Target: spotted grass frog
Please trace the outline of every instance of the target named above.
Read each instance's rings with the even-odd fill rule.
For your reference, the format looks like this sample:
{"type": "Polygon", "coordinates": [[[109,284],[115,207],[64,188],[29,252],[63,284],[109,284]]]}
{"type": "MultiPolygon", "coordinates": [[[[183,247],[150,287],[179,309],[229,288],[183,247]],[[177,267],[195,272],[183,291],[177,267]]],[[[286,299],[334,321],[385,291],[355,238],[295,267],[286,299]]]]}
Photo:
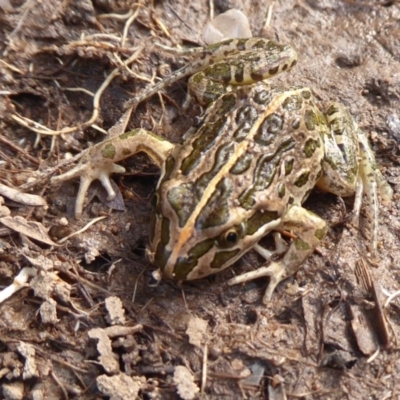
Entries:
{"type": "Polygon", "coordinates": [[[140,151],[146,152],[161,169],[161,175],[155,192],[147,257],[158,268],[153,275],[159,281],[162,276],[180,281],[201,278],[225,269],[253,248],[270,263],[233,278],[227,283],[234,284],[269,275],[270,281],[263,300],[268,303],[279,282],[295,273],[328,232],[326,221],[301,206],[314,187],[341,196],[355,196],[354,214],[358,220],[362,197],[365,193],[372,213],[372,250],[376,252],[378,228],[378,191],[383,200],[390,200],[392,191],[379,170],[366,137],[345,107],[338,103],[330,105],[324,113],[320,111],[309,88],[272,86],[267,82],[272,76],[291,69],[296,64],[297,56],[292,47],[261,38],[231,40],[189,51],[197,59],[128,104],[136,104],[184,75],[192,75],[189,81],[189,93],[205,106],[205,112],[196,124],[185,134],[182,144],[174,144],[144,129],[136,129],[105,140],[89,149],[76,167],[52,180],[57,183],[79,176],[81,181],[76,203],[76,215],[81,216],[86,192],[92,180],[100,179],[111,200],[115,195],[109,177],[111,173],[125,170],[115,163],[140,151]],[[258,242],[272,231],[276,241],[276,251],[267,251],[258,242]],[[294,237],[289,245],[280,238],[280,231],[291,231],[294,237]],[[282,257],[276,260],[273,253],[279,253],[282,257]]]}

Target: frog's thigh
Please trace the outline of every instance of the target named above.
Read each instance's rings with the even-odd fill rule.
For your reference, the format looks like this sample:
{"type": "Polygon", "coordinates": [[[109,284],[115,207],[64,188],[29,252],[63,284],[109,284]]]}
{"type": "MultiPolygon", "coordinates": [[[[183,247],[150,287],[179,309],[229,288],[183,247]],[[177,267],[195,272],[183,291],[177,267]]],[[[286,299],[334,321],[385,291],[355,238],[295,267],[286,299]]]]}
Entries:
{"type": "Polygon", "coordinates": [[[357,189],[357,179],[359,167],[359,158],[358,127],[347,109],[341,103],[334,103],[326,111],[326,116],[327,126],[321,126],[321,134],[324,144],[324,157],[322,165],[323,169],[323,173],[316,186],[322,190],[344,197],[353,195],[357,189]]]}
{"type": "Polygon", "coordinates": [[[359,170],[359,178],[361,189],[357,191],[355,204],[354,205],[354,221],[357,226],[358,224],[359,216],[361,205],[362,195],[365,193],[368,199],[370,213],[372,214],[372,228],[371,249],[375,254],[377,250],[379,217],[379,211],[378,192],[380,193],[381,197],[384,201],[390,201],[393,193],[392,189],[383,176],[378,167],[372,150],[365,134],[358,128],[359,153],[360,157],[359,170]]]}
{"type": "Polygon", "coordinates": [[[334,103],[326,110],[326,118],[328,125],[328,129],[321,129],[321,136],[324,142],[323,174],[316,186],[323,190],[342,196],[350,196],[355,194],[355,199],[353,211],[353,222],[358,225],[363,193],[367,196],[373,223],[371,245],[372,251],[376,253],[377,245],[378,219],[378,205],[377,192],[379,192],[383,200],[388,201],[392,198],[392,190],[381,173],[377,165],[374,154],[364,133],[359,127],[345,106],[339,103],[334,103]]]}
{"type": "Polygon", "coordinates": [[[290,245],[282,260],[276,262],[272,262],[268,267],[261,267],[254,271],[240,275],[227,282],[231,285],[255,279],[264,276],[270,276],[270,282],[263,299],[264,304],[270,301],[273,293],[277,285],[283,280],[295,273],[299,268],[303,262],[315,249],[326,233],[327,229],[326,222],[316,215],[299,206],[292,206],[283,218],[281,228],[285,230],[291,230],[297,236],[290,245]]]}

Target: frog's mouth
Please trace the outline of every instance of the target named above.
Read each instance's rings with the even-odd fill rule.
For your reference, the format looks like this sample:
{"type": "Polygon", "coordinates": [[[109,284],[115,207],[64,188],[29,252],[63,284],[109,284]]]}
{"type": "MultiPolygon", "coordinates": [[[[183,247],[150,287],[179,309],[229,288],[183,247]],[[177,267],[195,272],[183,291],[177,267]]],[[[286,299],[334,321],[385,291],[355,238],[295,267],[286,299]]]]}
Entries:
{"type": "Polygon", "coordinates": [[[243,249],[239,247],[228,250],[222,250],[215,245],[202,255],[198,256],[192,251],[191,253],[179,256],[176,260],[171,258],[165,267],[163,273],[164,276],[178,281],[199,279],[217,272],[227,267],[232,264],[243,255],[243,249]]]}

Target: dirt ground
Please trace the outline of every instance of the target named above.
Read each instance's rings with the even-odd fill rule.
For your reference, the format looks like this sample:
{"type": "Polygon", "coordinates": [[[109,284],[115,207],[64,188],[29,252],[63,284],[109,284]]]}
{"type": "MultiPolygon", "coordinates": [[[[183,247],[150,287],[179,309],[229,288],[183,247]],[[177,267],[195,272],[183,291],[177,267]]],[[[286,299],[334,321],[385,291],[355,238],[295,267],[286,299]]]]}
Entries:
{"type": "MultiPolygon", "coordinates": [[[[400,304],[395,292],[400,290],[399,190],[400,98],[400,8],[399,1],[325,0],[274,1],[270,26],[264,27],[267,10],[267,2],[254,0],[214,1],[215,15],[235,7],[247,14],[254,36],[264,35],[284,43],[291,43],[300,55],[296,68],[273,82],[310,86],[322,108],[336,99],[345,104],[368,135],[381,169],[394,191],[392,203],[380,205],[379,258],[373,258],[369,252],[371,226],[367,207],[363,208],[359,230],[348,221],[354,201],[315,191],[304,205],[328,221],[330,230],[320,246],[295,276],[280,284],[268,306],[261,304],[268,278],[230,287],[226,282],[236,273],[253,269],[263,261],[252,251],[231,268],[210,277],[180,285],[164,280],[157,288],[149,285],[152,268],[145,257],[151,198],[160,171],[142,154],[124,161],[127,173],[114,177],[119,196],[110,204],[105,204],[105,195],[99,185],[92,186],[82,220],[72,216],[78,183],[76,179],[59,186],[50,185],[49,176],[59,173],[58,164],[100,140],[123,114],[123,104],[153,82],[188,62],[151,48],[155,40],[173,47],[202,45],[202,29],[210,18],[210,1],[199,1],[55,0],[0,0],[0,185],[4,203],[0,202],[0,284],[6,288],[24,267],[29,275],[23,288],[0,305],[0,397],[6,399],[178,399],[400,399],[400,304]],[[22,192],[41,196],[48,205],[31,205],[29,197],[11,195],[7,188],[20,188],[22,192]],[[105,217],[61,244],[54,243],[100,216],[105,217]],[[109,77],[108,86],[98,91],[109,77]],[[128,66],[123,62],[135,55],[128,66]]],[[[177,143],[201,110],[197,107],[182,112],[187,88],[185,79],[168,87],[161,98],[156,95],[141,104],[129,121],[129,128],[145,127],[177,143]]]]}

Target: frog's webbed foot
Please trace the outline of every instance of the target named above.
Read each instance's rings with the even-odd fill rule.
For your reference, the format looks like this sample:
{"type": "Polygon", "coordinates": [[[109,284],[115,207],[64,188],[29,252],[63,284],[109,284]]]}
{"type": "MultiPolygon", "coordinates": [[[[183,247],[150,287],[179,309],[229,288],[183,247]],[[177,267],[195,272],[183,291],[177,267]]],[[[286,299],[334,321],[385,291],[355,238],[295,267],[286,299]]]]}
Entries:
{"type": "Polygon", "coordinates": [[[85,197],[91,183],[96,180],[99,180],[107,192],[107,200],[112,200],[116,195],[111,183],[110,175],[113,173],[124,173],[126,169],[121,166],[111,162],[107,162],[102,164],[92,163],[84,158],[76,167],[61,175],[51,178],[51,184],[57,184],[79,176],[80,180],[80,184],[75,205],[75,214],[78,219],[82,214],[85,197]]]}
{"type": "Polygon", "coordinates": [[[262,277],[270,277],[270,281],[263,298],[263,303],[265,304],[269,302],[275,289],[280,282],[289,276],[287,272],[287,269],[283,262],[273,262],[267,267],[261,267],[253,271],[248,272],[233,278],[228,281],[228,285],[233,285],[245,282],[256,279],[262,277]]]}
{"type": "Polygon", "coordinates": [[[263,256],[268,259],[276,253],[284,251],[285,253],[282,259],[278,261],[272,261],[267,267],[261,267],[257,269],[233,278],[228,281],[229,286],[266,276],[270,277],[270,282],[263,298],[264,303],[269,302],[276,287],[281,281],[294,274],[300,267],[303,262],[315,249],[326,234],[327,228],[325,221],[316,215],[299,206],[293,206],[287,210],[286,214],[282,219],[281,229],[293,231],[295,237],[289,247],[283,241],[279,234],[274,235],[277,249],[271,252],[257,245],[253,248],[263,256]]]}
{"type": "MultiPolygon", "coordinates": [[[[286,278],[286,268],[284,264],[280,262],[271,262],[268,267],[261,267],[254,271],[248,272],[229,280],[229,285],[232,285],[245,282],[266,276],[270,277],[270,281],[262,302],[266,303],[269,302],[276,287],[280,282],[286,278]]],[[[257,243],[253,248],[253,249],[259,253],[267,262],[271,261],[272,257],[286,253],[289,247],[282,238],[280,232],[274,232],[273,235],[275,243],[275,250],[271,251],[266,249],[257,243]]]]}
{"type": "Polygon", "coordinates": [[[78,165],[69,171],[59,176],[52,178],[51,183],[56,184],[73,178],[80,177],[80,184],[75,207],[75,213],[78,218],[82,215],[84,199],[90,185],[95,180],[100,180],[108,195],[108,200],[112,200],[116,195],[111,183],[110,175],[114,173],[124,173],[126,169],[116,163],[140,151],[145,152],[160,167],[174,147],[173,144],[158,136],[148,131],[139,128],[107,139],[102,142],[97,144],[88,150],[81,159],[78,165]]]}

